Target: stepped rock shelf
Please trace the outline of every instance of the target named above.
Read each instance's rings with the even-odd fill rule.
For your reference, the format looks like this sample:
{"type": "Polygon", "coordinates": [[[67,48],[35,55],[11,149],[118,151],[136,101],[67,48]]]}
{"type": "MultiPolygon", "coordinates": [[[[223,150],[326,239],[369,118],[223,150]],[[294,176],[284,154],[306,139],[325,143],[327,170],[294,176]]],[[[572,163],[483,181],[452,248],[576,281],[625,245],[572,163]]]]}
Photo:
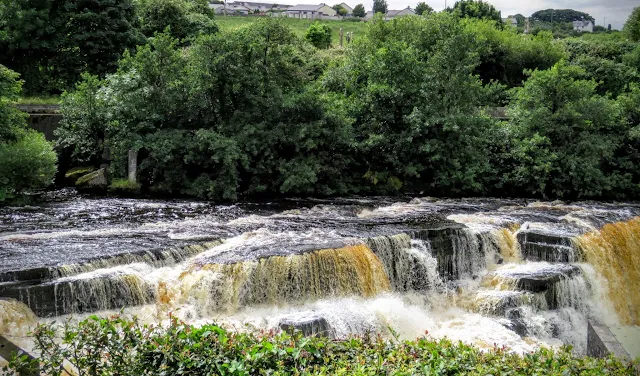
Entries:
{"type": "Polygon", "coordinates": [[[542,346],[573,345],[577,353],[586,353],[588,319],[611,325],[640,325],[640,298],[625,296],[625,292],[640,289],[640,276],[633,266],[640,264],[640,205],[585,202],[571,204],[489,199],[362,198],[325,200],[285,200],[276,202],[218,205],[208,202],[111,199],[93,199],[62,191],[38,206],[0,209],[0,336],[16,337],[37,322],[65,316],[76,318],[91,312],[106,313],[122,310],[160,323],[171,313],[190,323],[216,321],[244,330],[269,329],[300,330],[308,335],[323,334],[338,338],[371,332],[385,333],[390,328],[403,337],[416,337],[427,331],[434,337],[447,337],[485,347],[506,346],[520,353],[542,346]]]}

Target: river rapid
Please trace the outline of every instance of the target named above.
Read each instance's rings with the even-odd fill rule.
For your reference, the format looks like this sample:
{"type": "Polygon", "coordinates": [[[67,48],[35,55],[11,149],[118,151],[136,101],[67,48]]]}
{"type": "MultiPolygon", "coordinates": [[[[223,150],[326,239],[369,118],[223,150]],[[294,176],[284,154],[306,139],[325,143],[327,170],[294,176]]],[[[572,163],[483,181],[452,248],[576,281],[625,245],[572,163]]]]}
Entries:
{"type": "Polygon", "coordinates": [[[424,335],[458,340],[488,349],[499,346],[522,354],[543,346],[573,345],[575,354],[585,354],[588,319],[610,324],[640,324],[640,297],[627,292],[640,290],[640,205],[631,203],[543,202],[523,200],[407,198],[360,198],[321,200],[284,200],[275,202],[226,205],[195,201],[94,198],[80,196],[70,191],[57,191],[39,205],[0,208],[0,334],[29,349],[28,331],[37,323],[64,319],[79,320],[90,314],[111,314],[121,310],[151,323],[165,322],[170,314],[192,324],[215,322],[237,330],[297,328],[309,335],[322,334],[337,338],[376,332],[411,339],[424,335]]]}

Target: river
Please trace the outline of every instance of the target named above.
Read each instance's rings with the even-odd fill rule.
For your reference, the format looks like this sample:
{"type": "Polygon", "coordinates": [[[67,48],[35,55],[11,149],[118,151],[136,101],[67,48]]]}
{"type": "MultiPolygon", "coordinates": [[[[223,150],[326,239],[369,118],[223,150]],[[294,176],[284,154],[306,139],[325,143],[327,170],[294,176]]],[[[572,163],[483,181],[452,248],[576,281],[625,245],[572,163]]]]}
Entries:
{"type": "Polygon", "coordinates": [[[640,324],[640,298],[628,291],[640,291],[640,205],[631,203],[563,202],[538,202],[533,200],[400,198],[381,197],[320,200],[296,200],[228,205],[182,200],[155,200],[82,197],[71,191],[57,191],[39,205],[0,208],[0,333],[29,349],[28,331],[37,323],[64,319],[79,320],[91,313],[110,314],[121,310],[151,323],[165,322],[170,314],[195,325],[214,321],[239,331],[295,327],[309,334],[321,333],[338,338],[375,332],[410,339],[423,335],[458,340],[488,349],[498,346],[523,354],[542,346],[572,345],[576,354],[586,353],[587,319],[610,324],[640,324]]]}

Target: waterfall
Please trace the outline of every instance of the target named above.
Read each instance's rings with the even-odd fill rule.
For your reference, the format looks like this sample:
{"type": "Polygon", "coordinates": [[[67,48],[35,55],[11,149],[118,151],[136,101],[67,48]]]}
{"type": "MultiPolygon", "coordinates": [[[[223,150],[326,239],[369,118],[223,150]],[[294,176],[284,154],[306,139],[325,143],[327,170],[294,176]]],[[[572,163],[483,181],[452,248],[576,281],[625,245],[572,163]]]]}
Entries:
{"type": "MultiPolygon", "coordinates": [[[[316,300],[325,297],[355,295],[365,297],[371,297],[390,290],[390,282],[379,259],[367,245],[361,244],[335,249],[325,249],[296,255],[267,257],[258,260],[224,264],[191,265],[179,278],[178,303],[190,302],[196,304],[200,313],[233,312],[243,306],[268,304],[273,305],[316,300]]],[[[160,298],[165,301],[175,300],[175,297],[160,298]]]]}
{"type": "Polygon", "coordinates": [[[406,233],[390,236],[381,236],[368,239],[367,243],[373,252],[379,257],[390,280],[392,289],[399,292],[433,290],[444,285],[438,273],[438,262],[433,255],[430,242],[419,239],[411,239],[406,233]]]}
{"type": "Polygon", "coordinates": [[[608,285],[608,299],[611,300],[620,319],[625,325],[640,325],[640,265],[640,218],[635,218],[625,222],[620,222],[604,225],[601,230],[591,232],[577,238],[577,243],[584,254],[587,262],[593,266],[595,270],[605,278],[608,285]]]}
{"type": "Polygon", "coordinates": [[[155,267],[161,267],[170,266],[182,262],[215,246],[221,244],[221,240],[216,242],[209,242],[181,247],[177,247],[155,250],[146,250],[141,252],[120,254],[108,257],[96,259],[85,263],[77,264],[65,265],[53,267],[50,274],[52,278],[62,278],[93,271],[100,269],[111,268],[120,265],[143,263],[155,267]]]}

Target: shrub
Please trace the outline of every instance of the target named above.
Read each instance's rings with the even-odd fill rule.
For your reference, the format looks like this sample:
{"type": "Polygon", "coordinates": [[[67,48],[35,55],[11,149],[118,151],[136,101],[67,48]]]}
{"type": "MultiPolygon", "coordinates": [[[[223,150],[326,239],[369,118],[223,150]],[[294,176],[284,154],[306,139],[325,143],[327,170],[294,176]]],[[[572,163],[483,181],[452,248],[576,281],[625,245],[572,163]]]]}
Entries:
{"type": "Polygon", "coordinates": [[[262,332],[256,333],[241,333],[227,330],[214,324],[197,327],[187,325],[174,319],[166,326],[143,325],[135,319],[131,320],[116,316],[109,318],[90,317],[77,325],[41,325],[33,333],[36,351],[44,356],[30,363],[25,357],[13,359],[5,371],[35,369],[39,361],[41,374],[57,375],[65,365],[65,359],[76,367],[79,375],[214,375],[291,375],[347,375],[402,375],[425,374],[451,375],[460,374],[475,375],[500,374],[541,375],[590,374],[628,375],[633,372],[634,363],[626,363],[614,357],[599,359],[572,356],[568,347],[557,351],[545,349],[521,356],[497,347],[484,352],[470,346],[445,340],[438,341],[425,337],[403,342],[385,340],[380,335],[348,338],[340,341],[334,341],[321,337],[304,337],[299,333],[262,332]]]}
{"type": "Polygon", "coordinates": [[[6,196],[15,194],[23,191],[46,187],[51,184],[56,172],[56,167],[57,157],[50,143],[46,141],[43,135],[34,131],[26,131],[15,143],[0,142],[0,186],[0,201],[6,196]]]}
{"type": "Polygon", "coordinates": [[[317,48],[326,49],[330,47],[331,43],[331,30],[328,25],[317,22],[314,22],[308,29],[305,35],[305,39],[317,48]]]}

